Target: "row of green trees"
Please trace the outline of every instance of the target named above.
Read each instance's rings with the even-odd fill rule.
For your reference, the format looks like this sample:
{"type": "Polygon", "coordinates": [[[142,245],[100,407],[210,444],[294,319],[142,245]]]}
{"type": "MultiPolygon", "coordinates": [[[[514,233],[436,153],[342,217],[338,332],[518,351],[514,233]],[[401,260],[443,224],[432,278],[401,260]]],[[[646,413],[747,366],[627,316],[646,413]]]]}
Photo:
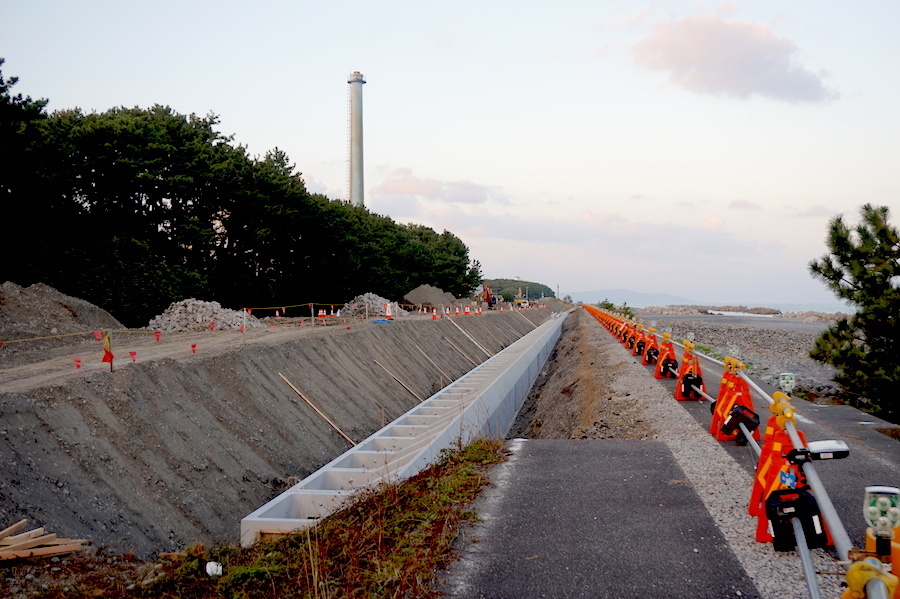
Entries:
{"type": "Polygon", "coordinates": [[[128,325],[142,325],[173,301],[189,297],[215,299],[230,307],[276,305],[305,302],[339,303],[368,290],[396,300],[418,285],[428,283],[460,296],[469,294],[481,279],[480,264],[469,259],[468,249],[456,235],[417,225],[402,225],[361,208],[309,192],[286,154],[276,148],[260,158],[248,156],[246,148],[216,131],[217,117],[178,114],[168,107],[116,108],[97,114],[74,109],[47,113],[45,101],[11,93],[17,79],[0,76],[0,163],[6,168],[0,181],[5,221],[23,243],[8,248],[1,278],[25,285],[41,281],[104,307],[128,325]]]}
{"type": "Polygon", "coordinates": [[[485,279],[484,283],[489,285],[494,295],[508,302],[513,302],[521,289],[522,297],[527,297],[531,299],[537,299],[543,297],[547,297],[556,298],[555,294],[550,287],[536,282],[513,279],[485,279]]]}

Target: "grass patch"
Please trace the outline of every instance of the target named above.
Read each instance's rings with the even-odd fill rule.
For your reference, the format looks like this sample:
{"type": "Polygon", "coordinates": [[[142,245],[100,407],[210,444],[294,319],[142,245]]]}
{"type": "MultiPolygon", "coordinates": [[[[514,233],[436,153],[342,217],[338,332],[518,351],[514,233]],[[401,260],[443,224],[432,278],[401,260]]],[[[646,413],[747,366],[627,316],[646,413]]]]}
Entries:
{"type": "MultiPolygon", "coordinates": [[[[451,550],[461,522],[477,519],[469,506],[486,482],[487,469],[505,459],[501,441],[480,440],[468,446],[444,452],[436,464],[400,484],[386,484],[360,494],[352,503],[311,528],[247,548],[231,545],[208,548],[198,544],[153,563],[136,562],[131,568],[110,569],[108,558],[100,557],[94,567],[84,563],[85,557],[70,558],[81,574],[60,567],[59,580],[37,577],[26,583],[24,574],[11,580],[30,596],[43,599],[84,598],[274,599],[288,598],[437,597],[430,581],[434,572],[453,561],[451,550]],[[223,576],[208,577],[205,566],[210,560],[223,563],[223,576]]],[[[9,579],[0,583],[0,591],[11,591],[9,579]]],[[[68,559],[58,565],[67,566],[68,559]]]]}

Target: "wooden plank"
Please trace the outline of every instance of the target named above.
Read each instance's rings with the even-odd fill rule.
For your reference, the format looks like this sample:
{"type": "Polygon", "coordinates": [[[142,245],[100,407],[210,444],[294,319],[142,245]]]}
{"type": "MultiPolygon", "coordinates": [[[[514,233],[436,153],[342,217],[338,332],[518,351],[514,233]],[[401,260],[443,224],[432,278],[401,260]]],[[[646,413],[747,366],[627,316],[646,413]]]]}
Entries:
{"type": "Polygon", "coordinates": [[[45,528],[38,528],[27,532],[5,538],[6,539],[0,539],[0,546],[5,545],[10,545],[45,534],[45,528]]]}
{"type": "Polygon", "coordinates": [[[16,523],[1,531],[0,532],[0,540],[6,537],[14,534],[22,530],[26,527],[28,523],[28,519],[23,519],[16,523]]]}
{"type": "Polygon", "coordinates": [[[15,544],[3,547],[1,552],[14,552],[39,546],[57,540],[57,534],[49,534],[47,535],[41,536],[25,540],[15,544]]]}
{"type": "Polygon", "coordinates": [[[21,558],[58,555],[72,552],[80,550],[83,546],[81,543],[72,543],[72,544],[35,548],[18,551],[0,550],[0,561],[21,558]]]}

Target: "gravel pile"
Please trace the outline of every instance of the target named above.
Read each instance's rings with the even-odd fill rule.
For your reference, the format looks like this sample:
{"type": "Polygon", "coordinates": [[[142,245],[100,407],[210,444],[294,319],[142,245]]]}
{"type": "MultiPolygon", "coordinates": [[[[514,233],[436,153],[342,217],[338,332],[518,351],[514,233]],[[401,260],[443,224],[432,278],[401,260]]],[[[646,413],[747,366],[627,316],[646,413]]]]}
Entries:
{"type": "Polygon", "coordinates": [[[390,304],[391,308],[392,316],[402,316],[409,313],[402,309],[397,302],[393,302],[374,293],[365,293],[354,298],[345,304],[340,311],[341,317],[367,316],[385,316],[385,304],[390,304]]]}
{"type": "Polygon", "coordinates": [[[445,292],[439,288],[426,284],[424,284],[407,293],[404,297],[405,300],[414,305],[427,305],[436,307],[444,305],[445,306],[453,305],[458,300],[451,293],[445,292]]]}
{"type": "MultiPolygon", "coordinates": [[[[609,380],[608,394],[615,396],[627,396],[640,407],[641,420],[634,424],[639,431],[656,430],[666,432],[654,436],[667,445],[721,531],[734,553],[765,599],[807,598],[806,588],[800,577],[800,561],[795,552],[776,553],[770,544],[757,543],[753,538],[757,520],[746,513],[749,491],[753,485],[751,477],[715,439],[704,431],[687,411],[677,406],[670,393],[625,351],[615,338],[598,324],[600,335],[592,340],[598,361],[607,370],[620,375],[609,380]]],[[[843,576],[819,575],[818,580],[824,597],[838,597],[843,576]]],[[[821,572],[832,572],[837,569],[833,559],[824,550],[815,550],[813,554],[816,569],[821,572]]]]}
{"type": "Polygon", "coordinates": [[[248,328],[265,326],[250,314],[245,316],[243,312],[223,308],[219,303],[214,301],[210,302],[193,299],[186,299],[181,301],[172,303],[164,312],[151,320],[147,326],[147,329],[167,332],[171,332],[197,328],[201,326],[206,326],[211,322],[216,322],[216,329],[236,329],[245,324],[248,328]]]}
{"type": "Polygon", "coordinates": [[[771,328],[752,327],[727,323],[689,322],[659,319],[656,323],[659,330],[671,330],[675,339],[683,339],[690,333],[694,333],[696,344],[712,349],[718,356],[734,356],[745,363],[749,372],[767,383],[777,384],[778,373],[789,372],[796,374],[797,386],[807,391],[826,396],[834,395],[840,389],[831,380],[835,373],[835,368],[809,358],[808,354],[818,334],[814,332],[779,329],[774,321],[771,328]]]}

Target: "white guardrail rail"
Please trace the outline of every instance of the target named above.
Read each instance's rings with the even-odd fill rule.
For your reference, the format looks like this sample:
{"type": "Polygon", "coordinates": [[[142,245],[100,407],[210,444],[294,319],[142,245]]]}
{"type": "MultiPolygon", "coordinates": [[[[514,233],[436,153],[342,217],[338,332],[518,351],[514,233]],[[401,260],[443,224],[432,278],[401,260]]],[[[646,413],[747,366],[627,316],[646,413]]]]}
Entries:
{"type": "Polygon", "coordinates": [[[559,337],[565,314],[557,314],[523,337],[318,470],[241,520],[241,544],[250,545],[267,532],[282,533],[307,528],[342,506],[347,499],[360,490],[384,482],[397,481],[410,477],[434,462],[442,451],[458,443],[466,444],[479,438],[501,438],[508,432],[522,404],[559,337]]]}

